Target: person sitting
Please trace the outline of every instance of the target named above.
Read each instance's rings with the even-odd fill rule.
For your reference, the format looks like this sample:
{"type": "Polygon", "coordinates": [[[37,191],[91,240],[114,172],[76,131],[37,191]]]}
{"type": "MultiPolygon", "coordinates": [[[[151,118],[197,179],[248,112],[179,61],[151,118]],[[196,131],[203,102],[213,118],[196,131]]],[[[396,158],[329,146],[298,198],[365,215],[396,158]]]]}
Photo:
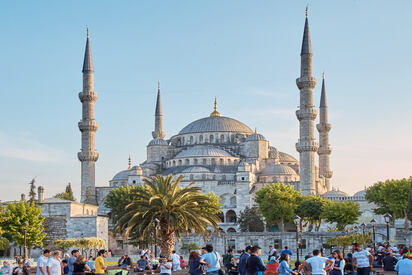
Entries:
{"type": "Polygon", "coordinates": [[[92,272],[91,271],[90,267],[86,264],[85,259],[83,255],[79,255],[76,259],[74,263],[73,264],[73,275],[79,274],[79,275],[84,273],[86,271],[92,272]]]}
{"type": "Polygon", "coordinates": [[[15,275],[29,275],[29,272],[26,266],[25,266],[23,261],[20,261],[17,267],[14,268],[12,274],[15,275]]]}
{"type": "Polygon", "coordinates": [[[142,255],[140,259],[137,261],[136,265],[135,272],[142,272],[146,270],[148,270],[152,271],[152,269],[146,256],[142,255]]]}

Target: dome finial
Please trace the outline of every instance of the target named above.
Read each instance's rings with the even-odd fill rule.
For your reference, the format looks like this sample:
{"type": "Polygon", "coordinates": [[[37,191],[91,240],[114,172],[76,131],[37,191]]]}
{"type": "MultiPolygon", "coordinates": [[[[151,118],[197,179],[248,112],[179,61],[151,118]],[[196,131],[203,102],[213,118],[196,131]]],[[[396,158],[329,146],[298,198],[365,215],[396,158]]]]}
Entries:
{"type": "Polygon", "coordinates": [[[220,117],[220,114],[217,110],[217,97],[215,97],[214,104],[214,111],[209,115],[212,117],[220,117]]]}
{"type": "Polygon", "coordinates": [[[308,6],[307,4],[305,12],[305,16],[308,17],[308,6]]]}
{"type": "Polygon", "coordinates": [[[128,163],[128,170],[132,169],[131,168],[131,158],[129,154],[128,163]]]}
{"type": "Polygon", "coordinates": [[[158,91],[160,91],[160,79],[158,82],[158,91]]]}

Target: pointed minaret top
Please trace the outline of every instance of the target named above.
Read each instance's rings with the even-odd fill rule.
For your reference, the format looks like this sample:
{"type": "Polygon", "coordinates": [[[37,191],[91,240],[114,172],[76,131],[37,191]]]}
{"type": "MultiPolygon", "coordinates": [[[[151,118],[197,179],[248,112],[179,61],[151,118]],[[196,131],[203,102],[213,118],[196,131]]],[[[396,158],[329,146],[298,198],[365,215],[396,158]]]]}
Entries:
{"type": "Polygon", "coordinates": [[[304,30],[302,45],[301,51],[301,55],[304,54],[312,54],[311,42],[309,29],[308,16],[308,7],[306,7],[306,14],[304,30]]]}
{"type": "Polygon", "coordinates": [[[90,48],[89,35],[89,30],[87,27],[87,37],[85,51],[83,67],[82,72],[92,72],[94,71],[92,61],[92,57],[90,48]]]}
{"type": "Polygon", "coordinates": [[[132,169],[131,168],[131,158],[129,154],[128,163],[128,170],[132,169]]]}
{"type": "Polygon", "coordinates": [[[155,112],[155,116],[162,116],[162,106],[161,102],[160,87],[160,81],[158,81],[158,90],[156,106],[155,112]]]}
{"type": "Polygon", "coordinates": [[[325,87],[325,75],[323,72],[322,77],[322,84],[321,93],[320,106],[318,107],[322,108],[326,108],[327,107],[327,103],[325,87]]]}
{"type": "Polygon", "coordinates": [[[214,104],[214,111],[209,115],[212,117],[220,117],[220,114],[217,110],[217,97],[215,97],[214,104]]]}

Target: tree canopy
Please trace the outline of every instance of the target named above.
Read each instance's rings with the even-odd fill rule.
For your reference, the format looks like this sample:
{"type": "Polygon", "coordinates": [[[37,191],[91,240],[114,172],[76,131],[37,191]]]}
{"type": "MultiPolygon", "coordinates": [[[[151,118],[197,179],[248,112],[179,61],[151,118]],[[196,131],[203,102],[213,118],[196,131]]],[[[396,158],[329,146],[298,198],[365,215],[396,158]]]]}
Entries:
{"type": "Polygon", "coordinates": [[[241,232],[263,232],[264,230],[264,223],[262,218],[262,214],[260,212],[258,207],[253,205],[250,209],[247,205],[246,208],[242,211],[241,211],[237,222],[239,226],[241,232]]]}
{"type": "Polygon", "coordinates": [[[309,229],[311,230],[312,225],[315,225],[317,231],[318,231],[325,209],[330,206],[331,201],[318,196],[310,195],[302,196],[302,200],[298,206],[297,205],[296,214],[306,221],[310,223],[309,229]]]}
{"type": "Polygon", "coordinates": [[[405,228],[408,228],[408,210],[409,200],[408,196],[411,191],[412,177],[407,179],[393,180],[387,180],[384,182],[380,182],[376,183],[370,187],[366,191],[366,196],[365,196],[368,201],[374,203],[378,207],[374,209],[374,213],[382,215],[386,213],[390,213],[394,219],[399,218],[405,218],[405,228]]]}
{"type": "Polygon", "coordinates": [[[266,186],[256,192],[256,202],[258,203],[260,212],[262,213],[265,218],[266,222],[270,225],[277,223],[279,224],[279,227],[282,232],[284,231],[284,222],[291,222],[295,213],[295,211],[300,202],[302,195],[301,197],[300,191],[294,190],[293,186],[280,183],[275,183],[266,186]]]}
{"type": "Polygon", "coordinates": [[[26,242],[28,247],[43,246],[43,240],[46,236],[43,223],[45,218],[41,214],[41,208],[36,206],[34,201],[32,202],[24,201],[20,201],[8,204],[6,210],[3,215],[4,219],[0,224],[0,226],[5,230],[5,236],[9,236],[11,239],[15,240],[18,245],[24,245],[24,228],[26,228],[26,242]],[[25,221],[27,224],[26,226],[22,226],[25,221]]]}
{"type": "Polygon", "coordinates": [[[354,224],[361,214],[358,203],[351,201],[337,201],[335,202],[331,202],[324,210],[323,214],[323,218],[325,218],[327,222],[332,223],[336,223],[336,227],[338,231],[343,231],[347,225],[354,224]]]}
{"type": "Polygon", "coordinates": [[[65,192],[58,193],[53,197],[65,200],[74,201],[75,201],[74,195],[71,187],[71,183],[69,183],[66,185],[65,192]]]}
{"type": "Polygon", "coordinates": [[[145,185],[125,188],[113,192],[106,201],[106,205],[111,207],[113,220],[116,220],[116,232],[125,232],[126,237],[135,231],[142,240],[153,230],[154,223],[154,219],[158,219],[160,230],[162,255],[169,257],[175,245],[175,236],[178,240],[182,234],[194,233],[207,237],[210,233],[207,226],[211,227],[218,233],[218,224],[220,221],[218,214],[220,210],[219,198],[213,194],[203,194],[194,182],[185,187],[178,186],[183,176],[178,177],[174,182],[172,174],[166,177],[158,175],[149,180],[144,178],[145,185]],[[124,212],[121,208],[126,203],[123,201],[119,202],[116,198],[130,198],[131,202],[127,204],[124,212]]]}

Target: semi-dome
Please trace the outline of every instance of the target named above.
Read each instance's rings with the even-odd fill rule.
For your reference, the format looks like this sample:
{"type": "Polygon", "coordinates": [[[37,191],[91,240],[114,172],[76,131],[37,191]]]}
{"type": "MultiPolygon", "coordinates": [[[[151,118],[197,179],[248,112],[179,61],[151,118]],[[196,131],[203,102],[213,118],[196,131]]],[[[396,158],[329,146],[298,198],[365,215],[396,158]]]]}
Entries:
{"type": "Polygon", "coordinates": [[[346,197],[350,196],[346,193],[340,190],[336,190],[334,189],[332,190],[327,192],[322,195],[322,197],[327,198],[342,197],[346,197]]]}
{"type": "Polygon", "coordinates": [[[201,166],[191,166],[193,167],[189,167],[183,170],[182,173],[210,173],[211,171],[205,167],[201,166]]]}
{"type": "Polygon", "coordinates": [[[200,157],[232,157],[232,155],[226,151],[215,147],[209,146],[196,146],[182,151],[177,154],[175,158],[181,158],[200,157]]]}
{"type": "Polygon", "coordinates": [[[362,190],[357,192],[352,196],[355,197],[365,197],[366,193],[366,190],[362,190]]]}
{"type": "Polygon", "coordinates": [[[290,155],[286,153],[282,152],[279,151],[279,161],[282,162],[290,162],[297,163],[298,161],[297,159],[290,155]]]}
{"type": "Polygon", "coordinates": [[[113,177],[112,181],[119,181],[128,180],[128,177],[130,173],[130,170],[128,169],[126,170],[124,170],[119,172],[113,177]]]}
{"type": "Polygon", "coordinates": [[[273,164],[264,168],[260,173],[262,175],[292,175],[297,176],[297,174],[294,169],[286,165],[277,164],[273,164]]]}
{"type": "Polygon", "coordinates": [[[148,145],[150,146],[155,145],[168,145],[167,141],[163,140],[165,139],[161,139],[155,138],[157,139],[152,139],[149,143],[148,145]]]}
{"type": "Polygon", "coordinates": [[[242,133],[249,134],[254,133],[248,126],[241,122],[237,120],[228,117],[214,116],[210,117],[206,117],[195,121],[189,124],[182,129],[179,133],[179,135],[193,133],[216,132],[225,132],[242,133]]]}
{"type": "Polygon", "coordinates": [[[255,141],[266,140],[266,138],[262,135],[257,133],[253,133],[253,134],[248,135],[246,139],[246,141],[255,141]]]}

